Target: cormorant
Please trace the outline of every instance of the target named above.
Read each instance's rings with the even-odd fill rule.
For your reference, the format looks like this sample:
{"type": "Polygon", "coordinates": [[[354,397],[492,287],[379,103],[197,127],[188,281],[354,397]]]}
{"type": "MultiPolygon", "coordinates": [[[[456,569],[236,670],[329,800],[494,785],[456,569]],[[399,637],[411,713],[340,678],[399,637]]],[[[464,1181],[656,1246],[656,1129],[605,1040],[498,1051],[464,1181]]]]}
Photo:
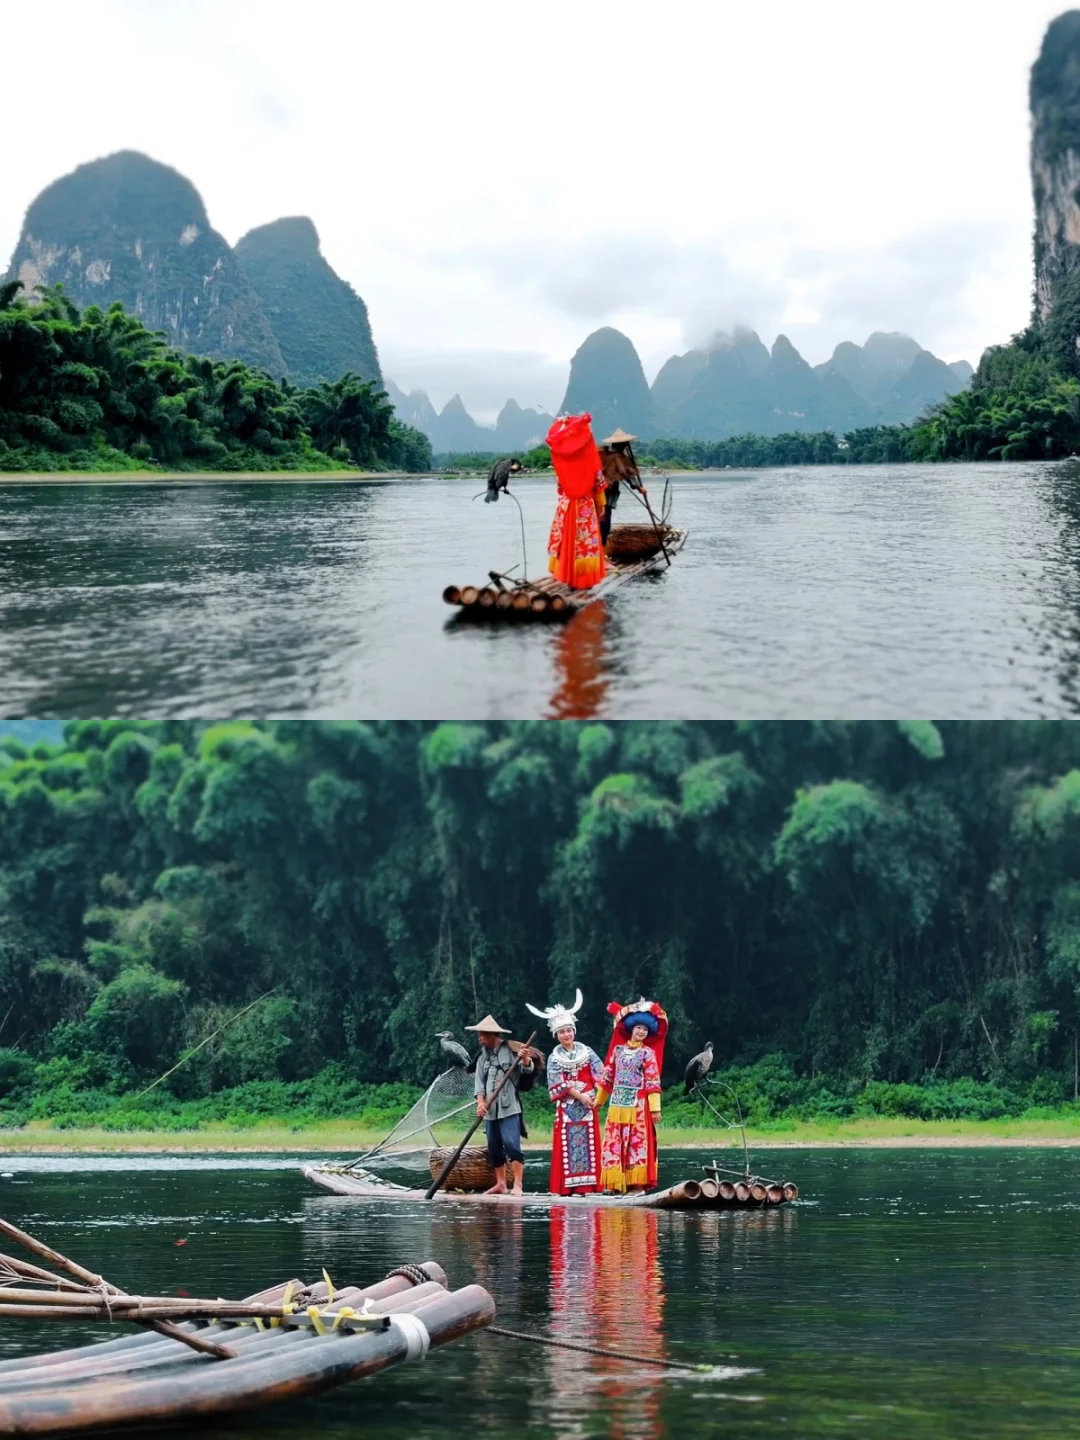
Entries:
{"type": "Polygon", "coordinates": [[[520,460],[515,457],[497,460],[489,472],[485,497],[485,503],[497,502],[500,490],[507,490],[510,475],[518,473],[523,469],[520,460]]]}
{"type": "Polygon", "coordinates": [[[693,1057],[688,1064],[685,1071],[685,1092],[688,1094],[700,1084],[711,1067],[713,1059],[713,1048],[711,1040],[706,1043],[703,1051],[693,1057]]]}
{"type": "Polygon", "coordinates": [[[471,1063],[471,1058],[467,1050],[459,1043],[454,1040],[452,1031],[447,1030],[440,1032],[436,1032],[436,1038],[440,1038],[440,1046],[443,1052],[452,1059],[456,1067],[468,1069],[471,1063]]]}

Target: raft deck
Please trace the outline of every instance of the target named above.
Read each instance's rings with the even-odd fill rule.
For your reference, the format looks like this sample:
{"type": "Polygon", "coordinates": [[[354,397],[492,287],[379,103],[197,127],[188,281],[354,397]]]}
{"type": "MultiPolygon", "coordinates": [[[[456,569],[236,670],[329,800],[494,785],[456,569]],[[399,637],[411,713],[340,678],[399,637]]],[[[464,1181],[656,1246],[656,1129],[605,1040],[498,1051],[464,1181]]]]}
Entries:
{"type": "Polygon", "coordinates": [[[605,578],[597,585],[585,590],[576,590],[548,575],[531,580],[511,582],[504,577],[486,585],[449,586],[442,592],[445,603],[458,608],[461,619],[492,621],[567,620],[593,602],[606,597],[628,581],[641,575],[667,567],[669,557],[673,558],[684,547],[688,531],[668,528],[663,534],[667,556],[661,551],[641,559],[623,560],[608,558],[605,578]]]}
{"type": "MultiPolygon", "coordinates": [[[[752,1209],[777,1208],[798,1198],[798,1188],[790,1182],[779,1184],[751,1176],[734,1180],[721,1179],[715,1174],[684,1181],[663,1190],[619,1195],[593,1194],[564,1197],[545,1192],[527,1192],[522,1195],[505,1194],[493,1195],[480,1192],[440,1189],[433,1199],[445,1202],[511,1207],[530,1205],[569,1205],[585,1207],[622,1207],[687,1210],[710,1209],[752,1209]]],[[[367,1172],[347,1173],[343,1167],[324,1164],[301,1165],[303,1175],[315,1184],[335,1195],[371,1200],[420,1201],[425,1200],[425,1189],[409,1187],[381,1180],[367,1172]]]]}
{"type": "Polygon", "coordinates": [[[364,1288],[343,1286],[331,1296],[325,1283],[307,1286],[299,1279],[248,1298],[247,1305],[296,1307],[282,1319],[232,1324],[186,1322],[177,1328],[229,1348],[230,1357],[221,1359],[190,1349],[188,1344],[148,1330],[115,1340],[0,1362],[0,1436],[64,1436],[122,1427],[156,1428],[163,1424],[237,1412],[310,1395],[367,1376],[464,1336],[491,1323],[496,1309],[488,1292],[475,1284],[450,1292],[442,1268],[430,1260],[364,1288]]]}

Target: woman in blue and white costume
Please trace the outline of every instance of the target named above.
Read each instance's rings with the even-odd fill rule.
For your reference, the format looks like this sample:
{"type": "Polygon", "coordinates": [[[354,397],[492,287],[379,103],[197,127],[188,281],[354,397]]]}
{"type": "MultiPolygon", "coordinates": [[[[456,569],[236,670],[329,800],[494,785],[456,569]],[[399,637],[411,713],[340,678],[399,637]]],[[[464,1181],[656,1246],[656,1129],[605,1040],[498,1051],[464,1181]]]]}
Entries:
{"type": "Polygon", "coordinates": [[[527,1005],[531,1013],[546,1020],[557,1042],[547,1061],[547,1079],[550,1096],[556,1107],[553,1135],[550,1186],[552,1194],[567,1195],[596,1193],[600,1180],[600,1136],[597,1112],[597,1088],[603,1073],[603,1064],[593,1050],[576,1039],[576,1016],[582,1005],[582,993],[577,989],[575,1004],[570,1009],[557,1004],[543,1010],[527,1005]]]}

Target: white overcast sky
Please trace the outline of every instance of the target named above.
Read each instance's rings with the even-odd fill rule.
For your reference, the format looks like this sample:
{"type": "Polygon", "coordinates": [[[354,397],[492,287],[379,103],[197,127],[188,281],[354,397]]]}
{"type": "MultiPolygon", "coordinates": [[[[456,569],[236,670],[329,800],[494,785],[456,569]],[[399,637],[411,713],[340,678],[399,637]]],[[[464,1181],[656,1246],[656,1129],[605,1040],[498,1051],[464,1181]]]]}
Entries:
{"type": "Polygon", "coordinates": [[[559,404],[571,354],[590,330],[611,323],[634,339],[650,378],[665,358],[739,322],[754,326],[769,345],[781,331],[815,364],[844,338],[862,342],[872,329],[904,329],[945,359],[971,359],[1027,322],[1031,284],[1027,79],[1047,22],[1068,6],[1055,0],[480,0],[53,0],[18,23],[21,62],[6,66],[0,94],[5,150],[0,202],[0,264],[12,253],[26,206],[45,184],[82,162],[125,147],[139,149],[185,173],[202,193],[213,225],[232,243],[251,227],[289,213],[313,217],[328,260],[368,301],[385,372],[406,388],[424,387],[440,405],[457,389],[474,412],[489,417],[509,393],[524,404],[559,404]]]}

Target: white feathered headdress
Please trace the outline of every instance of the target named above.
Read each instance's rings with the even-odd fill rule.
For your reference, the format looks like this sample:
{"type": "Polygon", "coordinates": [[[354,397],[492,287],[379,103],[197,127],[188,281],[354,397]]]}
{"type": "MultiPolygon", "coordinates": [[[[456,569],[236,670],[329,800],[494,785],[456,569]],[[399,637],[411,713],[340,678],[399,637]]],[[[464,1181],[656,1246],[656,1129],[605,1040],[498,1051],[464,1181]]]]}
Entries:
{"type": "Polygon", "coordinates": [[[568,1026],[573,1028],[576,1033],[577,1023],[576,1016],[583,1003],[582,992],[577,988],[575,1002],[573,1006],[569,1008],[559,1005],[550,1006],[543,1009],[539,1009],[527,1003],[527,1009],[534,1015],[547,1021],[552,1034],[556,1035],[559,1030],[568,1026]]]}

